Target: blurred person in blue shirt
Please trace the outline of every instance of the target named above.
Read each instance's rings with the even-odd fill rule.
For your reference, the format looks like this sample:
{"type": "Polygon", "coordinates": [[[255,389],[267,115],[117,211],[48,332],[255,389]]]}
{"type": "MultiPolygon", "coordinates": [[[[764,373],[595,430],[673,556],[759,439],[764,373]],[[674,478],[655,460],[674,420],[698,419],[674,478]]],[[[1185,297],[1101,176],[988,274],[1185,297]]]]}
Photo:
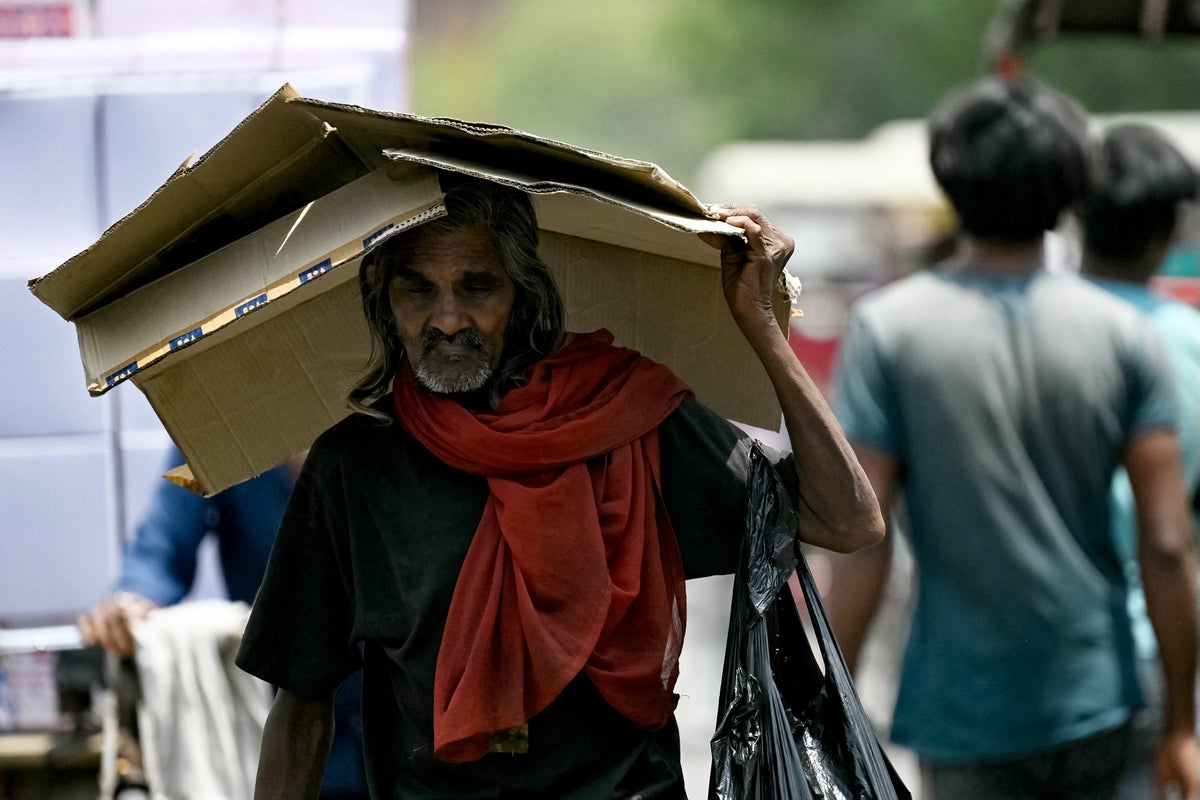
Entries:
{"type": "MultiPolygon", "coordinates": [[[[957,212],[961,228],[956,252],[944,262],[874,292],[856,306],[839,362],[833,406],[886,514],[902,492],[917,576],[917,594],[892,725],[891,738],[920,755],[925,792],[934,799],[1115,798],[1126,762],[1134,712],[1142,705],[1131,632],[1124,564],[1113,539],[1107,495],[1117,467],[1124,464],[1133,487],[1140,533],[1136,550],[1166,674],[1165,712],[1157,756],[1157,788],[1194,799],[1200,790],[1192,692],[1197,648],[1195,561],[1176,433],[1177,400],[1161,338],[1141,313],[1077,275],[1046,270],[1044,238],[1090,191],[1095,163],[1084,111],[1075,101],[1030,78],[987,77],[950,96],[930,117],[930,161],[936,178],[957,212]]],[[[851,659],[857,655],[890,569],[891,542],[833,562],[829,609],[839,641],[851,659]]]]}
{"type": "MultiPolygon", "coordinates": [[[[208,535],[216,536],[221,571],[229,600],[252,604],[261,582],[280,521],[300,465],[290,461],[270,471],[206,498],[164,480],[158,481],[148,507],[124,551],[119,576],[110,595],[77,621],[83,641],[129,657],[135,651],[130,623],[155,608],[176,605],[191,592],[196,577],[198,549],[208,535]]],[[[361,743],[361,672],[355,672],[340,686],[335,699],[336,731],[322,785],[321,798],[328,800],[348,800],[367,797],[361,743]]],[[[173,447],[166,458],[166,470],[182,464],[185,458],[173,447]]]]}
{"type": "MultiPolygon", "coordinates": [[[[1173,370],[1180,409],[1178,432],[1187,493],[1194,498],[1200,490],[1200,311],[1155,293],[1148,284],[1178,239],[1183,205],[1197,198],[1197,173],[1189,161],[1157,129],[1141,124],[1123,124],[1109,128],[1101,143],[1100,181],[1080,212],[1084,241],[1082,270],[1093,282],[1133,305],[1148,318],[1162,337],[1173,370]]],[[[1111,497],[1114,533],[1128,572],[1135,641],[1150,705],[1136,726],[1135,743],[1127,789],[1131,797],[1145,797],[1150,763],[1161,714],[1161,684],[1154,633],[1148,619],[1136,561],[1137,524],[1132,485],[1122,469],[1113,481],[1111,497]]]]}

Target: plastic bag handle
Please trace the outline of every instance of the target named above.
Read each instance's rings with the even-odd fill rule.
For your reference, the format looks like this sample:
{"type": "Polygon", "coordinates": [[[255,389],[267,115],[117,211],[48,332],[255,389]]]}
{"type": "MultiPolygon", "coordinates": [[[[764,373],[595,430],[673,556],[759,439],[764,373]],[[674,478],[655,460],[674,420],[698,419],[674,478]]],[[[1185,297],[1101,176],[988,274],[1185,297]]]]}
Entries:
{"type": "Polygon", "coordinates": [[[816,630],[818,643],[828,678],[834,683],[841,698],[846,702],[851,698],[845,687],[852,684],[853,679],[830,625],[814,579],[802,553],[797,552],[797,569],[788,577],[788,586],[798,613],[806,608],[816,630]]]}

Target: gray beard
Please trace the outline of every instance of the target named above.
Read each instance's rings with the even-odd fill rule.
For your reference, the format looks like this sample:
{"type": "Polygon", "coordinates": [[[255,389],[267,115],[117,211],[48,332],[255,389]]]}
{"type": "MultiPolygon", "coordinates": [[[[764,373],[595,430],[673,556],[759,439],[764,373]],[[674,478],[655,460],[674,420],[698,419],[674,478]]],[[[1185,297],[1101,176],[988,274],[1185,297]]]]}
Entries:
{"type": "Polygon", "coordinates": [[[484,388],[493,376],[491,349],[487,341],[478,330],[469,329],[449,338],[434,328],[422,335],[423,352],[419,360],[414,358],[414,376],[423,387],[436,394],[459,394],[477,391],[484,388]],[[466,345],[466,349],[450,356],[438,351],[451,341],[457,344],[466,345]]]}
{"type": "Polygon", "coordinates": [[[415,368],[414,373],[419,383],[432,393],[439,394],[457,394],[478,391],[486,386],[492,377],[493,370],[489,364],[480,364],[463,371],[456,371],[448,374],[429,365],[424,358],[415,368]]]}

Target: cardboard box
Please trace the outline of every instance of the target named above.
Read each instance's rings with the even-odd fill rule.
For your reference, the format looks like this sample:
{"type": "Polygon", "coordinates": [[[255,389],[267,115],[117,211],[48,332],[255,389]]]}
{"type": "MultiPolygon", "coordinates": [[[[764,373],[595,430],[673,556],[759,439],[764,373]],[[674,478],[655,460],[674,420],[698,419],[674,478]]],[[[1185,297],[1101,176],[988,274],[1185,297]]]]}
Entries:
{"type": "MultiPolygon", "coordinates": [[[[77,327],[89,391],[97,395],[128,379],[141,389],[188,461],[178,480],[207,495],[260,473],[306,448],[316,435],[348,413],[344,398],[367,364],[370,342],[355,280],[362,257],[384,237],[443,212],[437,171],[461,172],[514,186],[531,193],[542,233],[540,249],[558,281],[572,330],[610,329],[619,342],[671,366],[720,414],[758,427],[778,429],[780,412],[765,373],[733,323],[720,291],[718,252],[698,239],[700,231],[739,236],[739,230],[711,218],[694,196],[653,164],[617,158],[501,127],[369,110],[305,99],[286,85],[193,165],[182,166],[144,203],[113,226],[94,244],[29,286],[36,296],[77,327]]],[[[776,306],[781,328],[786,329],[788,298],[781,292],[776,306]]]]}

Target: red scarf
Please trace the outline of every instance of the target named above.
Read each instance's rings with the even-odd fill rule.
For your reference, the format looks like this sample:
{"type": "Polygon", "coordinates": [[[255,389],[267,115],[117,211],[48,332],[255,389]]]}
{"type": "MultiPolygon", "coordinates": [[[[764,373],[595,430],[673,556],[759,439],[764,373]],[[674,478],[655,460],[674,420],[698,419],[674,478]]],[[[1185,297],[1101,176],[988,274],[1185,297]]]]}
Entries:
{"type": "Polygon", "coordinates": [[[494,736],[522,725],[547,706],[582,670],[612,707],[643,728],[658,729],[671,717],[678,697],[673,693],[686,615],[684,577],[677,542],[660,497],[657,427],[690,391],[670,370],[629,350],[613,346],[611,333],[574,334],[569,344],[529,369],[527,384],[508,391],[496,412],[474,412],[419,387],[406,360],[393,385],[397,418],[415,438],[451,467],[488,477],[490,496],[460,572],[450,607],[435,673],[434,740],[436,757],[449,762],[474,761],[493,749],[494,736]]]}

